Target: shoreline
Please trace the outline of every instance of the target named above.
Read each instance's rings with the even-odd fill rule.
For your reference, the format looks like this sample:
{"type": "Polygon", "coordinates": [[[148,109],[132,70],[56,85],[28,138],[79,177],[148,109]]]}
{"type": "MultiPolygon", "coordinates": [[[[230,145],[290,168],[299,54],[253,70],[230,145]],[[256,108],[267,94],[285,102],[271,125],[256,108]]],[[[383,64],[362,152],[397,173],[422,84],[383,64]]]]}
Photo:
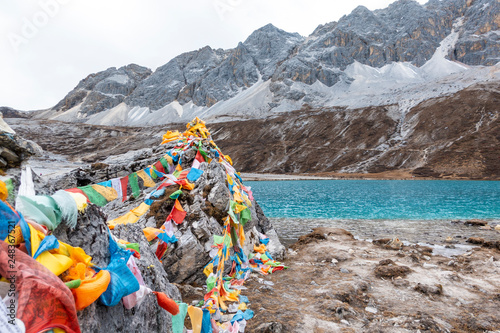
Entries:
{"type": "Polygon", "coordinates": [[[482,178],[470,178],[454,176],[438,177],[424,177],[412,175],[410,171],[404,170],[396,170],[377,173],[348,173],[326,172],[322,172],[306,174],[284,174],[262,173],[241,173],[241,176],[244,181],[272,181],[295,180],[453,180],[476,181],[500,181],[500,179],[482,178]]]}
{"type": "Polygon", "coordinates": [[[316,228],[334,228],[343,229],[353,234],[356,239],[372,242],[378,239],[396,238],[407,244],[427,244],[427,246],[444,246],[452,252],[455,247],[475,245],[468,242],[469,238],[479,238],[488,241],[496,241],[500,239],[500,228],[500,218],[482,219],[462,219],[458,220],[444,219],[435,220],[425,219],[408,220],[400,219],[395,220],[379,219],[330,219],[274,218],[268,218],[275,228],[282,243],[288,247],[294,244],[300,237],[309,233],[316,228]],[[474,225],[468,221],[482,221],[474,225]]]}

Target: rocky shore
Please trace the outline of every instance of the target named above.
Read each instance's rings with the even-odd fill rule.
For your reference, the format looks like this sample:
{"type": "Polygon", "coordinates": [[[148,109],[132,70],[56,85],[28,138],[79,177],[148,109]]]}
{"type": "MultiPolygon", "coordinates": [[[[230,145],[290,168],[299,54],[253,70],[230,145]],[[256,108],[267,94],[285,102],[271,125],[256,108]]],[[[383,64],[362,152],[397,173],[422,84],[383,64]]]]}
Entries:
{"type": "Polygon", "coordinates": [[[290,268],[280,274],[264,277],[254,276],[247,283],[250,304],[255,312],[255,319],[248,323],[248,332],[498,332],[500,325],[499,311],[500,303],[500,252],[498,248],[476,247],[462,254],[450,257],[435,255],[431,247],[415,245],[404,245],[397,240],[388,239],[374,242],[356,240],[352,234],[342,229],[318,228],[311,233],[302,237],[289,248],[285,264],[290,268]]]}

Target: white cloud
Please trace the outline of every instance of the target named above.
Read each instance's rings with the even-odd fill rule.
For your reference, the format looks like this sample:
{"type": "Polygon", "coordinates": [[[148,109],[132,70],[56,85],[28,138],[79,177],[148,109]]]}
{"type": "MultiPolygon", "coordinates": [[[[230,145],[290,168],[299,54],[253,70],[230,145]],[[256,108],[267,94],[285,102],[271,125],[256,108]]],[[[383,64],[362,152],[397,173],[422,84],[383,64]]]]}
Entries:
{"type": "Polygon", "coordinates": [[[178,1],[150,0],[146,1],[132,0],[27,0],[23,1],[5,1],[0,4],[0,46],[3,50],[0,54],[0,104],[26,110],[47,108],[53,106],[82,79],[89,74],[111,67],[118,67],[131,63],[136,63],[154,69],[179,54],[208,45],[214,48],[233,48],[240,41],[244,41],[251,32],[268,23],[272,23],[279,28],[307,36],[317,25],[337,20],[360,4],[372,10],[388,6],[393,1],[385,0],[360,0],[348,2],[337,0],[311,0],[307,2],[298,0],[204,0],[178,1]]]}

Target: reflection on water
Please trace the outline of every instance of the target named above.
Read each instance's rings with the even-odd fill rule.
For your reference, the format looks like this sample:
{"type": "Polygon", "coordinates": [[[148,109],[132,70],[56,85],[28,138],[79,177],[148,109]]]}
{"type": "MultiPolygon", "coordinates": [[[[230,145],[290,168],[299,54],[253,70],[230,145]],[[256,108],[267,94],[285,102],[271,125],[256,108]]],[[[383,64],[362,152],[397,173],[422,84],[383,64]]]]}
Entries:
{"type": "MultiPolygon", "coordinates": [[[[328,219],[275,218],[269,218],[276,229],[280,238],[284,244],[289,245],[293,243],[301,236],[311,232],[314,228],[321,227],[328,227],[341,228],[350,231],[356,238],[367,239],[376,239],[397,237],[403,241],[414,243],[444,244],[446,238],[450,236],[459,244],[466,244],[467,237],[481,237],[487,240],[500,240],[500,233],[493,230],[482,230],[477,227],[468,226],[461,222],[452,222],[449,220],[391,220],[341,219],[336,220],[328,219]]],[[[500,223],[500,219],[490,219],[488,224],[493,227],[500,223]]]]}

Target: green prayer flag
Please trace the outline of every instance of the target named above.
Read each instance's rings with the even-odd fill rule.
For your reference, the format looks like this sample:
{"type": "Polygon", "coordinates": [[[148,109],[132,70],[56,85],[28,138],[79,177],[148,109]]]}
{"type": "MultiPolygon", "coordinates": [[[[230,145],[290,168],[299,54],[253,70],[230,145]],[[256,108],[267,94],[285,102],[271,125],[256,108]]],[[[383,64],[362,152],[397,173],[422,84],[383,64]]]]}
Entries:
{"type": "Polygon", "coordinates": [[[240,212],[240,223],[244,226],[250,219],[251,221],[251,213],[250,209],[247,208],[240,212]]]}
{"type": "Polygon", "coordinates": [[[128,243],[130,244],[126,244],[126,248],[132,249],[140,253],[140,248],[138,243],[128,243]]]}
{"type": "Polygon", "coordinates": [[[182,190],[180,189],[172,193],[169,197],[172,199],[176,199],[182,194],[182,190]]]}
{"type": "Polygon", "coordinates": [[[207,289],[208,292],[212,290],[215,286],[216,280],[216,276],[214,275],[212,275],[206,279],[207,289]]]}
{"type": "Polygon", "coordinates": [[[96,204],[96,205],[101,207],[105,206],[108,202],[104,196],[103,196],[94,189],[93,189],[92,185],[86,185],[88,186],[79,187],[77,188],[83,191],[90,201],[92,203],[96,204]]]}
{"type": "Polygon", "coordinates": [[[132,190],[132,195],[135,197],[133,198],[138,198],[141,192],[138,182],[138,176],[135,172],[129,175],[129,183],[132,190]]]}
{"type": "Polygon", "coordinates": [[[166,171],[170,170],[169,169],[169,164],[167,160],[163,157],[160,158],[160,163],[161,163],[165,170],[166,171]]]}
{"type": "Polygon", "coordinates": [[[75,279],[77,280],[73,280],[65,283],[66,286],[70,289],[75,289],[79,287],[80,287],[82,281],[80,280],[82,279],[75,279]]]}
{"type": "Polygon", "coordinates": [[[152,166],[152,172],[150,172],[150,175],[153,180],[156,180],[158,177],[155,171],[153,170],[156,170],[156,167],[152,166]]]}
{"type": "Polygon", "coordinates": [[[234,210],[237,203],[231,200],[230,201],[230,207],[228,211],[228,215],[230,216],[235,223],[239,223],[239,221],[235,214],[234,215],[234,210]]]}
{"type": "Polygon", "coordinates": [[[216,246],[223,243],[224,239],[223,240],[223,236],[215,235],[213,235],[214,241],[214,246],[216,246]]]}

